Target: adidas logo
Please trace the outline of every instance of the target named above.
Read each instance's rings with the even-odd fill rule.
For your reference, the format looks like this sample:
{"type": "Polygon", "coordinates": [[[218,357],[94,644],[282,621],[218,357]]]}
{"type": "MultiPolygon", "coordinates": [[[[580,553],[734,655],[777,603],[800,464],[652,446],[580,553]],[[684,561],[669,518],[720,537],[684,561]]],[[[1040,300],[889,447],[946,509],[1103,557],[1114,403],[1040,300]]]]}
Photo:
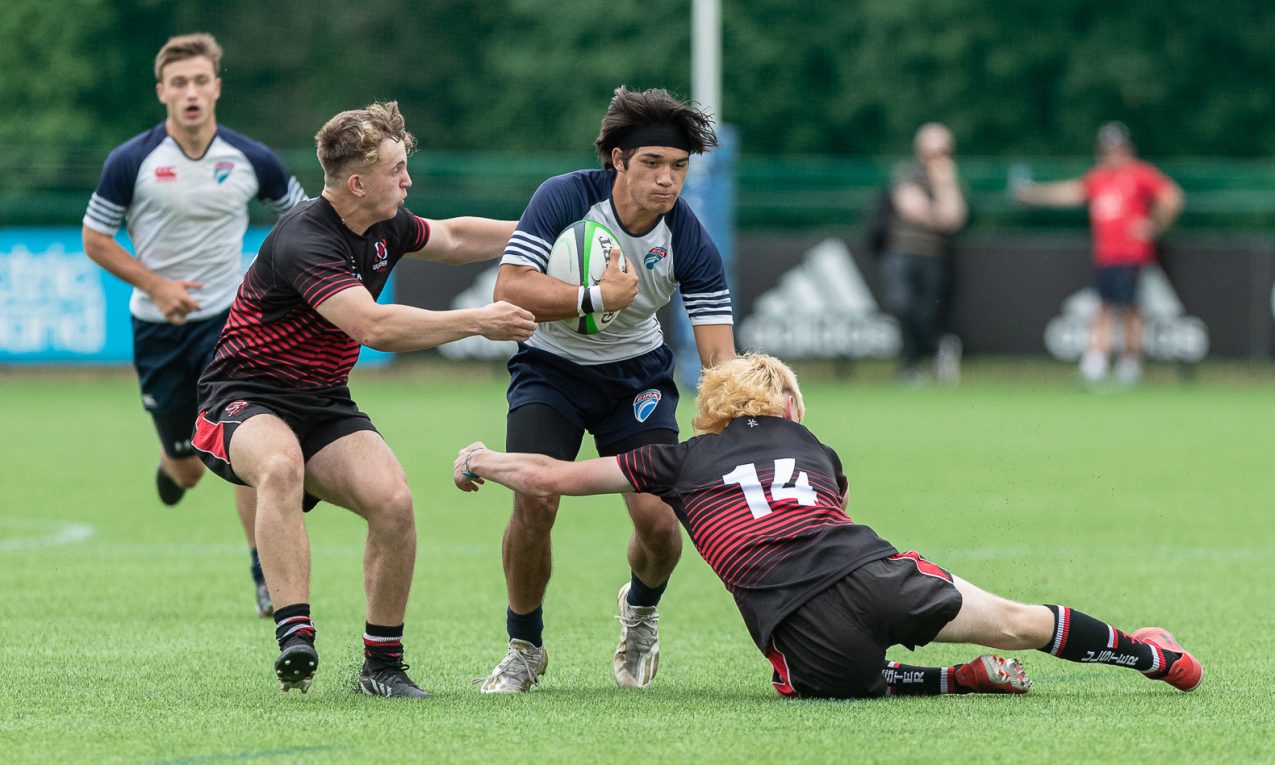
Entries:
{"type": "MultiPolygon", "coordinates": [[[[492,359],[505,360],[511,357],[517,350],[517,344],[512,341],[493,341],[480,336],[470,336],[438,346],[438,352],[444,357],[450,359],[492,359]]],[[[499,266],[494,266],[481,272],[470,287],[457,295],[449,306],[453,309],[479,308],[490,304],[499,271],[499,266]]]]}
{"type": "Polygon", "coordinates": [[[739,331],[741,346],[788,358],[813,357],[894,357],[901,345],[899,328],[894,318],[881,312],[844,241],[830,237],[818,243],[804,254],[801,264],[783,274],[776,286],[759,296],[750,315],[742,322],[739,331]]]}
{"type": "MultiPolygon", "coordinates": [[[[1200,318],[1187,315],[1175,291],[1159,265],[1148,265],[1141,270],[1137,302],[1144,319],[1142,344],[1144,354],[1149,358],[1165,361],[1198,362],[1206,356],[1209,348],[1208,328],[1200,318]]],[[[1050,354],[1060,360],[1073,361],[1080,358],[1088,344],[1092,319],[1099,309],[1100,301],[1095,288],[1089,287],[1075,293],[1064,301],[1061,314],[1050,321],[1045,329],[1045,345],[1050,354]]],[[[1115,320],[1112,327],[1111,347],[1115,353],[1124,349],[1123,322],[1115,320]]]]}

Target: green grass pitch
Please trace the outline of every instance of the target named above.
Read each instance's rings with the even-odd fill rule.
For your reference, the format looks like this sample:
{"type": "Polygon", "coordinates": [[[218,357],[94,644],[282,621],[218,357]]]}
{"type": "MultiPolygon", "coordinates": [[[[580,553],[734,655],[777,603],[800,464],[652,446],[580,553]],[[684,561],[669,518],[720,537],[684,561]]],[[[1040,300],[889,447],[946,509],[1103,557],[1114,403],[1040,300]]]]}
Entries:
{"type": "MultiPolygon", "coordinates": [[[[246,551],[227,485],[211,475],[175,509],[159,505],[151,481],[158,448],[129,374],[0,372],[0,763],[678,762],[1275,762],[1275,446],[1275,401],[1270,380],[1152,380],[1138,390],[1099,395],[1080,390],[1060,372],[1027,378],[979,377],[976,367],[959,389],[902,390],[884,382],[807,380],[808,425],[842,454],[851,483],[850,514],[904,549],[915,549],[975,583],[1016,600],[1065,603],[1128,630],[1153,623],[1170,629],[1207,667],[1203,687],[1189,695],[1126,670],[1066,663],[1035,651],[1019,653],[1036,685],[1026,697],[954,697],[843,702],[782,700],[770,687],[768,665],[751,644],[730,598],[689,545],[661,607],[663,662],[653,689],[619,691],[611,676],[616,591],[626,577],[627,518],[617,498],[566,499],[555,532],[556,565],[545,609],[549,671],[540,689],[523,697],[482,697],[471,683],[504,654],[504,600],[499,549],[511,495],[496,485],[466,496],[450,487],[450,463],[457,448],[475,439],[503,443],[503,383],[495,374],[357,373],[352,387],[405,466],[414,492],[421,540],[405,639],[414,678],[435,696],[425,703],[389,701],[354,694],[363,616],[360,520],[325,504],[307,518],[314,550],[313,604],[323,665],[309,695],[280,693],[272,673],[272,624],[254,617],[246,551]]],[[[975,647],[933,645],[892,656],[913,663],[953,663],[982,653],[975,647]]]]}

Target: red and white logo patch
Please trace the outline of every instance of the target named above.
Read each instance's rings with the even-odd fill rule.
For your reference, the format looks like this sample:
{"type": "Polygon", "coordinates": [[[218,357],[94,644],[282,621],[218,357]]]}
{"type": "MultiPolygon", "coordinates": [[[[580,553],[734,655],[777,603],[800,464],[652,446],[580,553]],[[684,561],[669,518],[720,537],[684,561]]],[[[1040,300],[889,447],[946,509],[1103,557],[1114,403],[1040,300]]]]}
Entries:
{"type": "Polygon", "coordinates": [[[227,416],[233,416],[245,408],[250,404],[245,400],[237,400],[226,406],[222,413],[227,416]]]}
{"type": "Polygon", "coordinates": [[[374,246],[375,252],[375,259],[373,265],[373,270],[377,271],[385,269],[388,265],[388,250],[385,238],[375,242],[374,246]]]}
{"type": "Polygon", "coordinates": [[[156,181],[175,181],[177,178],[176,170],[175,166],[160,166],[155,169],[155,177],[156,181]]]}

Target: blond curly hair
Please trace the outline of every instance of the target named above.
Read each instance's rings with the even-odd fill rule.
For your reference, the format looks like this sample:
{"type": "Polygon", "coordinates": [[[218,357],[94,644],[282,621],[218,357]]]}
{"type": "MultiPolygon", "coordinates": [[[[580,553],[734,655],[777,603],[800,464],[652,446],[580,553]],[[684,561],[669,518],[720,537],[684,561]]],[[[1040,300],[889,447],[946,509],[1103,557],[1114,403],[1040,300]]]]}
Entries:
{"type": "Polygon", "coordinates": [[[700,379],[697,414],[692,423],[696,433],[721,433],[734,419],[745,416],[784,416],[785,396],[792,396],[797,421],[804,419],[804,401],[795,375],[789,367],[777,358],[765,354],[749,353],[721,363],[703,372],[700,379]]]}
{"type": "Polygon", "coordinates": [[[348,174],[347,170],[352,164],[364,168],[378,163],[380,146],[385,139],[404,143],[409,156],[416,147],[416,138],[405,129],[405,121],[396,101],[374,103],[362,109],[341,112],[330,119],[315,136],[318,159],[324,170],[325,186],[340,185],[348,174]]]}

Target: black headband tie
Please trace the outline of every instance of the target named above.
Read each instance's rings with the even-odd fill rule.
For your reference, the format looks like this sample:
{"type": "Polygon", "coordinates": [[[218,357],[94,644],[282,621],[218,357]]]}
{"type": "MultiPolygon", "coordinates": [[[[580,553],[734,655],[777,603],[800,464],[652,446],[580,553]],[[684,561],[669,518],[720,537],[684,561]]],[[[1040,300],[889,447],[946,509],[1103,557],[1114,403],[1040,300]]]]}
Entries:
{"type": "Polygon", "coordinates": [[[624,133],[616,143],[616,147],[626,151],[642,147],[655,146],[676,148],[690,153],[694,150],[686,131],[673,124],[653,124],[633,127],[624,133]]]}

